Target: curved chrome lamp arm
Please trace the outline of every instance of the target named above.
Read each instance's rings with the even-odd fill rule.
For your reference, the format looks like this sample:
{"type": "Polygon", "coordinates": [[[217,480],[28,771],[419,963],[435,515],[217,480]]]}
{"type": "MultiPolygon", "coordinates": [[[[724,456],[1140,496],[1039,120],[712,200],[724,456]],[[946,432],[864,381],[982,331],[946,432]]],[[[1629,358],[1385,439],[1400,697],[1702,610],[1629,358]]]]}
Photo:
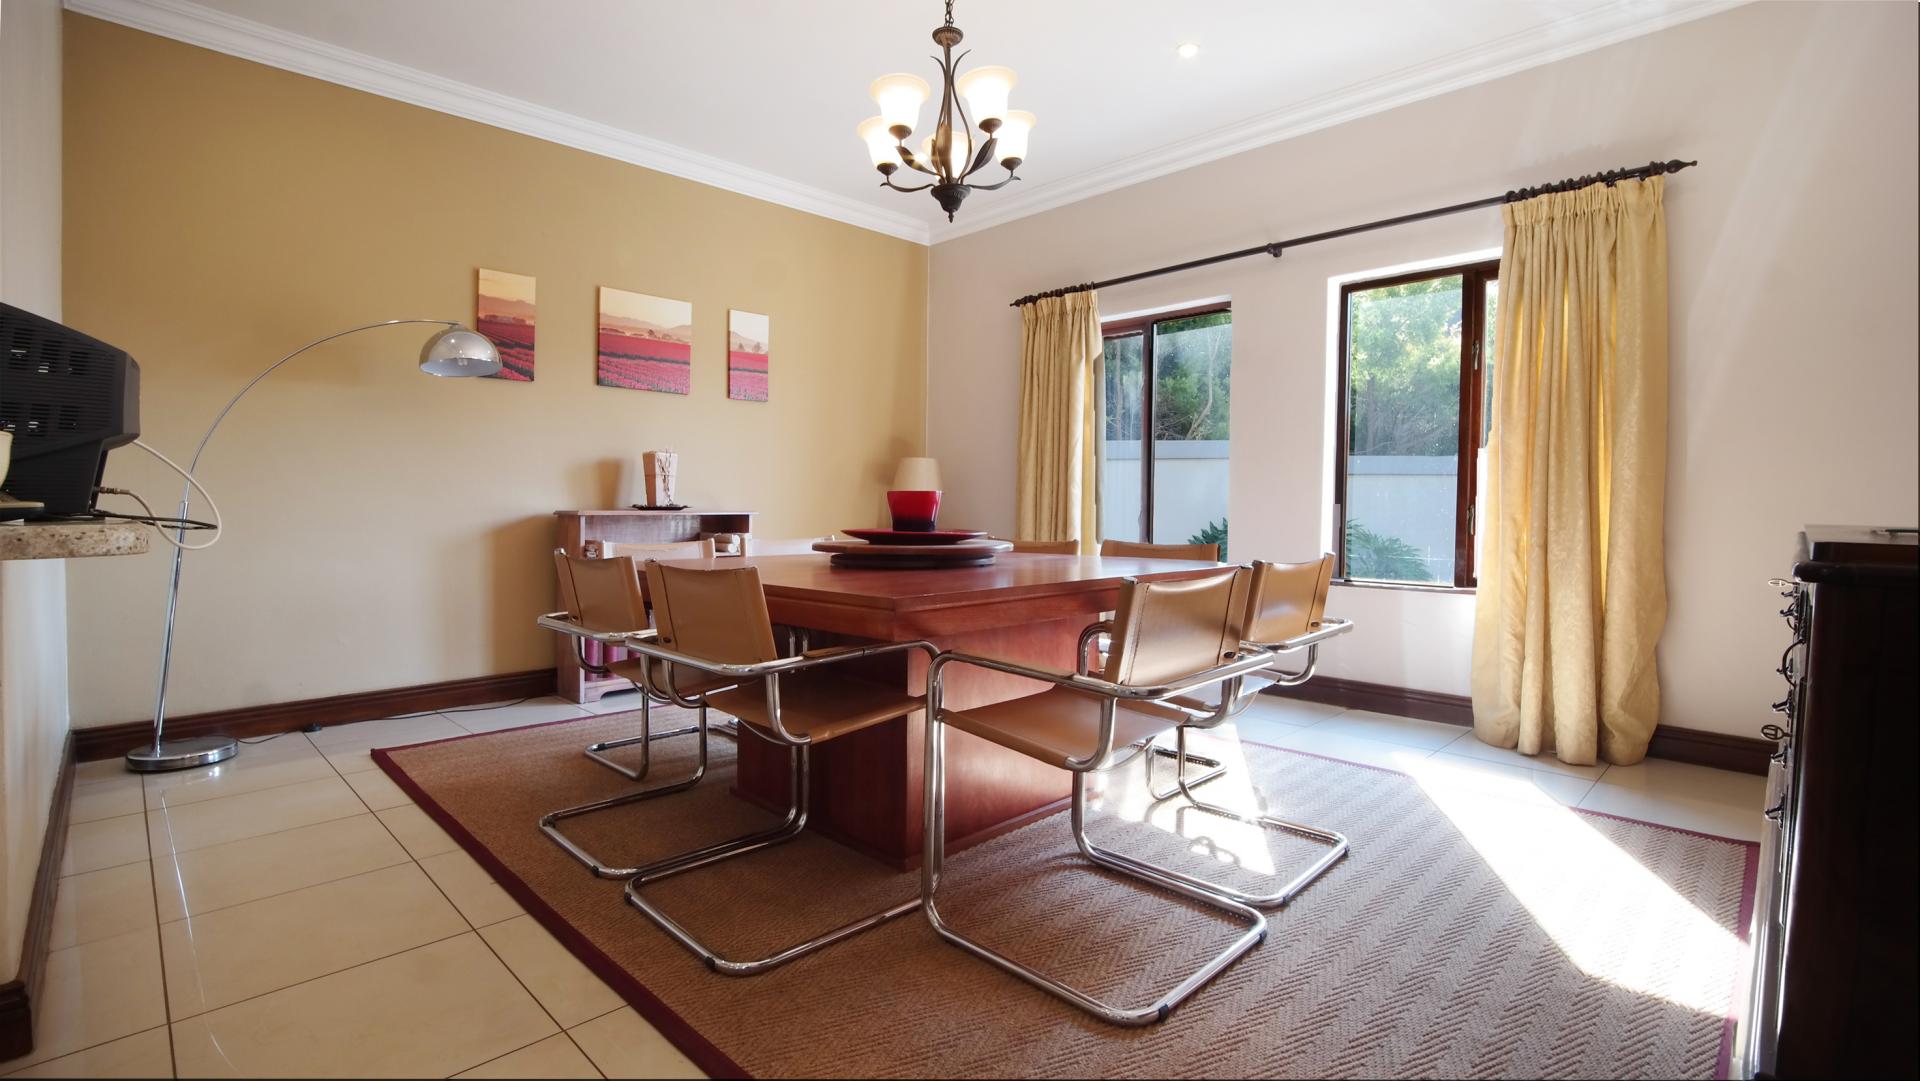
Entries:
{"type": "MultiPolygon", "coordinates": [[[[152,747],[146,752],[133,752],[128,758],[137,768],[163,769],[204,763],[184,760],[180,765],[147,765],[143,763],[165,759],[162,747],[167,693],[178,597],[184,551],[176,544],[173,553],[160,667],[157,684],[152,747]]],[[[203,453],[218,427],[235,405],[261,381],[287,363],[315,347],[362,331],[398,325],[430,324],[456,328],[462,326],[458,321],[410,318],[381,321],[351,328],[315,340],[285,355],[254,376],[221,408],[199,441],[187,470],[189,474],[195,473],[203,453]]],[[[184,485],[178,515],[183,521],[189,512],[193,485],[189,482],[184,485]]],[[[175,541],[185,540],[185,524],[176,527],[175,541]]],[[[219,761],[233,752],[229,750],[210,761],[219,761]]]]}

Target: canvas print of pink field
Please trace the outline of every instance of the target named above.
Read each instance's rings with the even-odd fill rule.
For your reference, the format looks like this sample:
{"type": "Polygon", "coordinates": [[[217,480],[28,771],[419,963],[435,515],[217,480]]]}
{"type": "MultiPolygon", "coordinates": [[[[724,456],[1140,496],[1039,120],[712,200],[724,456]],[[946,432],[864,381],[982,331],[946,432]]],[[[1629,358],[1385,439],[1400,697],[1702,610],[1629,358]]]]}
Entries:
{"type": "Polygon", "coordinates": [[[599,288],[598,385],[680,394],[690,393],[690,375],[692,303],[603,287],[599,288]]]}
{"type": "Polygon", "coordinates": [[[737,400],[768,401],[770,316],[734,310],[729,312],[728,398],[737,400]]]}
{"type": "Polygon", "coordinates": [[[476,295],[476,329],[494,343],[502,362],[502,368],[493,378],[527,382],[533,381],[535,360],[535,277],[479,268],[476,295]]]}

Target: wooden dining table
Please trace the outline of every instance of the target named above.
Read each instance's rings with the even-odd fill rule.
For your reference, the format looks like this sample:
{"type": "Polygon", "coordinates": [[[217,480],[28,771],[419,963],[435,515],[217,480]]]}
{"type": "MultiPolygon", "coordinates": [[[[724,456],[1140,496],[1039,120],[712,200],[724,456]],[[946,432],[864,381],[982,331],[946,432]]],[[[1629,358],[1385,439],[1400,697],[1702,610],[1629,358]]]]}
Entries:
{"type": "MultiPolygon", "coordinates": [[[[1073,670],[1080,632],[1115,608],[1122,579],[1184,579],[1218,569],[1221,564],[1178,560],[1004,553],[988,566],[935,569],[867,569],[834,566],[825,554],[759,556],[726,563],[758,567],[773,623],[806,630],[812,647],[847,643],[927,640],[937,647],[1061,671],[1073,670]]],[[[917,867],[922,846],[924,711],[812,747],[809,827],[873,858],[901,868],[917,867]]],[[[1067,805],[1070,774],[951,728],[946,753],[948,851],[967,848],[1067,805]]],[[[789,752],[757,738],[740,739],[734,794],[770,809],[784,811],[789,801],[789,752]]],[[[1040,692],[1046,684],[969,666],[947,667],[943,700],[948,708],[964,709],[1040,692]]],[[[859,675],[925,693],[928,658],[917,649],[861,659],[859,675]]]]}

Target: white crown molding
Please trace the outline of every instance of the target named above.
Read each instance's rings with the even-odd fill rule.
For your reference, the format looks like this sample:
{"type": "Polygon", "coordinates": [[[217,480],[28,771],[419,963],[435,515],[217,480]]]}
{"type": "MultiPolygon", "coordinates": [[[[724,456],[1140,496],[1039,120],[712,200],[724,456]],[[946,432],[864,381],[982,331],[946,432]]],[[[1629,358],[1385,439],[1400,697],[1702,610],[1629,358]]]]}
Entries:
{"type": "Polygon", "coordinates": [[[913,215],[881,209],[860,201],[585,118],[353,51],[183,0],[63,0],[68,10],[245,59],[604,156],[921,244],[930,243],[930,225],[913,215]]]}
{"type": "Polygon", "coordinates": [[[937,224],[932,231],[932,243],[950,240],[1219,159],[1730,10],[1750,0],[1709,0],[1677,9],[1650,6],[1631,0],[1616,2],[1345,87],[1216,130],[1168,144],[1015,194],[969,203],[964,221],[937,224]]]}

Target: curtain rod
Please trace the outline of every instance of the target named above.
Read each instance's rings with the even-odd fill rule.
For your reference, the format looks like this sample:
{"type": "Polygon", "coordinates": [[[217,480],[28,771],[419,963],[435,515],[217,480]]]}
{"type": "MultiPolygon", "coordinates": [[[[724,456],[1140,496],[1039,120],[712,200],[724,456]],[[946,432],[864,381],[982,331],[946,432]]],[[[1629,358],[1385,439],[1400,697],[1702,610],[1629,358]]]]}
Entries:
{"type": "Polygon", "coordinates": [[[1597,183],[1612,184],[1621,179],[1639,179],[1677,172],[1699,162],[1673,159],[1663,162],[1655,161],[1643,166],[1622,168],[1517,190],[1473,201],[1327,231],[1130,274],[1102,281],[1066,286],[1027,295],[1012,302],[1010,306],[1018,307],[1041,299],[1113,286],[1262,254],[1278,258],[1288,248],[1473,210],[1528,200],[1545,194],[1576,190],[1597,183]]]}

